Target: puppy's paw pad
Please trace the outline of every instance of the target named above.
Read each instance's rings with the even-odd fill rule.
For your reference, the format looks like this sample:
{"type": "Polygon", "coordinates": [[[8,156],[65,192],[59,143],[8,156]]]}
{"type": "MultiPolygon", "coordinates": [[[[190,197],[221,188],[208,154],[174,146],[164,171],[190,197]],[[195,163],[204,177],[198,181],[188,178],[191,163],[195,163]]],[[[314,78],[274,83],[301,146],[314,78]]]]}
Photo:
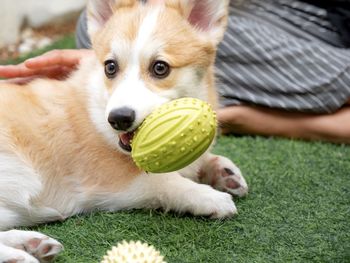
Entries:
{"type": "Polygon", "coordinates": [[[214,156],[205,164],[200,172],[201,176],[203,182],[209,184],[215,188],[215,189],[229,193],[232,195],[242,197],[248,193],[248,187],[246,182],[244,178],[241,173],[240,169],[230,160],[224,157],[220,156],[214,156]]]}
{"type": "Polygon", "coordinates": [[[227,178],[229,179],[225,180],[225,184],[226,188],[234,190],[239,188],[242,186],[239,184],[240,183],[231,178],[227,178]]]}
{"type": "Polygon", "coordinates": [[[7,238],[7,244],[9,247],[17,249],[19,251],[28,252],[24,254],[27,254],[33,256],[41,262],[49,262],[64,248],[58,241],[43,234],[33,231],[28,231],[12,230],[5,233],[7,238]]]}
{"type": "Polygon", "coordinates": [[[33,251],[37,249],[40,244],[42,240],[39,238],[34,238],[29,240],[28,240],[27,244],[22,244],[25,245],[26,245],[25,250],[29,251],[33,251]]]}
{"type": "Polygon", "coordinates": [[[63,249],[63,246],[57,241],[51,238],[45,237],[41,238],[34,238],[28,241],[26,246],[25,244],[26,250],[26,251],[32,255],[37,258],[42,262],[48,262],[52,261],[57,254],[63,249]]]}
{"type": "Polygon", "coordinates": [[[219,163],[221,161],[223,162],[218,164],[221,175],[220,177],[219,175],[214,186],[216,189],[230,193],[232,195],[241,197],[247,195],[248,191],[248,187],[247,184],[238,167],[235,166],[232,162],[228,163],[228,160],[224,160],[219,159],[219,163]]]}
{"type": "Polygon", "coordinates": [[[231,176],[235,174],[232,170],[228,168],[224,168],[222,171],[222,175],[223,177],[227,177],[231,176]]]}

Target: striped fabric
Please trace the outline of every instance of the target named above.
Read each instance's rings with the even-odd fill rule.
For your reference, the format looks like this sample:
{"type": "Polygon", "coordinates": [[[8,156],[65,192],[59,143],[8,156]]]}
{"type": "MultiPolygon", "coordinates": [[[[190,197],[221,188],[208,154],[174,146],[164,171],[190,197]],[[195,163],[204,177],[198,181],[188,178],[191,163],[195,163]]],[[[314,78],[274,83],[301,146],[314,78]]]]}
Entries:
{"type": "Polygon", "coordinates": [[[221,100],[223,106],[242,104],[256,105],[301,112],[328,113],[334,112],[347,102],[350,97],[350,50],[341,49],[325,43],[322,38],[316,38],[317,34],[327,32],[335,35],[335,31],[327,21],[323,20],[324,14],[318,8],[296,1],[267,1],[253,0],[247,4],[239,7],[231,7],[228,30],[218,51],[217,68],[218,84],[221,100]],[[308,17],[308,21],[303,21],[303,17],[292,20],[295,14],[282,6],[285,2],[298,7],[298,12],[304,8],[304,14],[309,13],[317,14],[317,20],[308,17]],[[310,27],[314,34],[309,34],[310,27]]]}
{"type": "MultiPolygon", "coordinates": [[[[234,6],[235,1],[231,1],[230,13],[228,29],[224,39],[218,50],[217,67],[218,86],[222,106],[245,104],[256,105],[301,112],[326,113],[334,112],[347,102],[350,97],[350,50],[342,49],[337,31],[327,20],[325,10],[295,0],[245,0],[244,5],[234,6]]],[[[78,48],[90,48],[90,42],[87,35],[86,16],[84,12],[78,24],[76,38],[78,48]]]]}

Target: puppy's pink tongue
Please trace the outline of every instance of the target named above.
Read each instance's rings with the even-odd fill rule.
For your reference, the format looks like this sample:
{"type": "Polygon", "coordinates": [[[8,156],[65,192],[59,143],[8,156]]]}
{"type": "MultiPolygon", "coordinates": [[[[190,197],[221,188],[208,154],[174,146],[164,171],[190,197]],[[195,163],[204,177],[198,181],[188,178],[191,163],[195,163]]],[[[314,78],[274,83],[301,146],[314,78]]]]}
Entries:
{"type": "Polygon", "coordinates": [[[133,131],[132,133],[124,133],[120,134],[120,138],[121,142],[125,145],[130,145],[131,143],[131,141],[134,135],[133,131]]]}

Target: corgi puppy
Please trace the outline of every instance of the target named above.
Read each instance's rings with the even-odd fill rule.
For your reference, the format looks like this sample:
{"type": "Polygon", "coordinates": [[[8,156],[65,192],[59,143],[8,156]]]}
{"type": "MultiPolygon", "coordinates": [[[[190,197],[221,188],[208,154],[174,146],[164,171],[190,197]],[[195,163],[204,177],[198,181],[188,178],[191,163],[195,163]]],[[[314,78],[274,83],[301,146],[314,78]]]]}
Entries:
{"type": "MultiPolygon", "coordinates": [[[[133,0],[91,0],[88,5],[88,27],[95,54],[83,60],[78,70],[65,81],[38,79],[24,86],[0,84],[0,230],[7,230],[17,226],[28,226],[45,222],[65,219],[71,216],[96,210],[116,211],[124,209],[155,208],[215,218],[225,218],[233,216],[237,211],[231,195],[242,196],[248,192],[247,184],[238,168],[227,158],[206,153],[188,167],[176,172],[161,174],[148,174],[136,167],[130,155],[133,132],[154,109],[171,100],[183,97],[194,97],[207,101],[215,107],[217,98],[214,83],[214,64],[217,46],[223,36],[227,20],[228,0],[161,0],[152,2],[133,0]]],[[[0,262],[48,262],[63,248],[60,243],[39,233],[12,230],[0,233],[0,262]]]]}

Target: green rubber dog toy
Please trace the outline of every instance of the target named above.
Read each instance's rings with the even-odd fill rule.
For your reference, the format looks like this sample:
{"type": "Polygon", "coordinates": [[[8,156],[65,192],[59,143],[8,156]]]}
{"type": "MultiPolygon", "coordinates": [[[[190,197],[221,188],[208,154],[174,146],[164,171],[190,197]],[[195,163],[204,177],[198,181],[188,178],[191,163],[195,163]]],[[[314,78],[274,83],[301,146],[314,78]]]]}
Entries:
{"type": "Polygon", "coordinates": [[[132,157],[137,166],[144,171],[156,173],[162,173],[180,170],[193,162],[197,159],[208,149],[215,137],[217,126],[216,115],[208,103],[195,98],[184,98],[171,101],[161,106],[148,116],[136,132],[131,144],[132,146],[132,157]]]}

